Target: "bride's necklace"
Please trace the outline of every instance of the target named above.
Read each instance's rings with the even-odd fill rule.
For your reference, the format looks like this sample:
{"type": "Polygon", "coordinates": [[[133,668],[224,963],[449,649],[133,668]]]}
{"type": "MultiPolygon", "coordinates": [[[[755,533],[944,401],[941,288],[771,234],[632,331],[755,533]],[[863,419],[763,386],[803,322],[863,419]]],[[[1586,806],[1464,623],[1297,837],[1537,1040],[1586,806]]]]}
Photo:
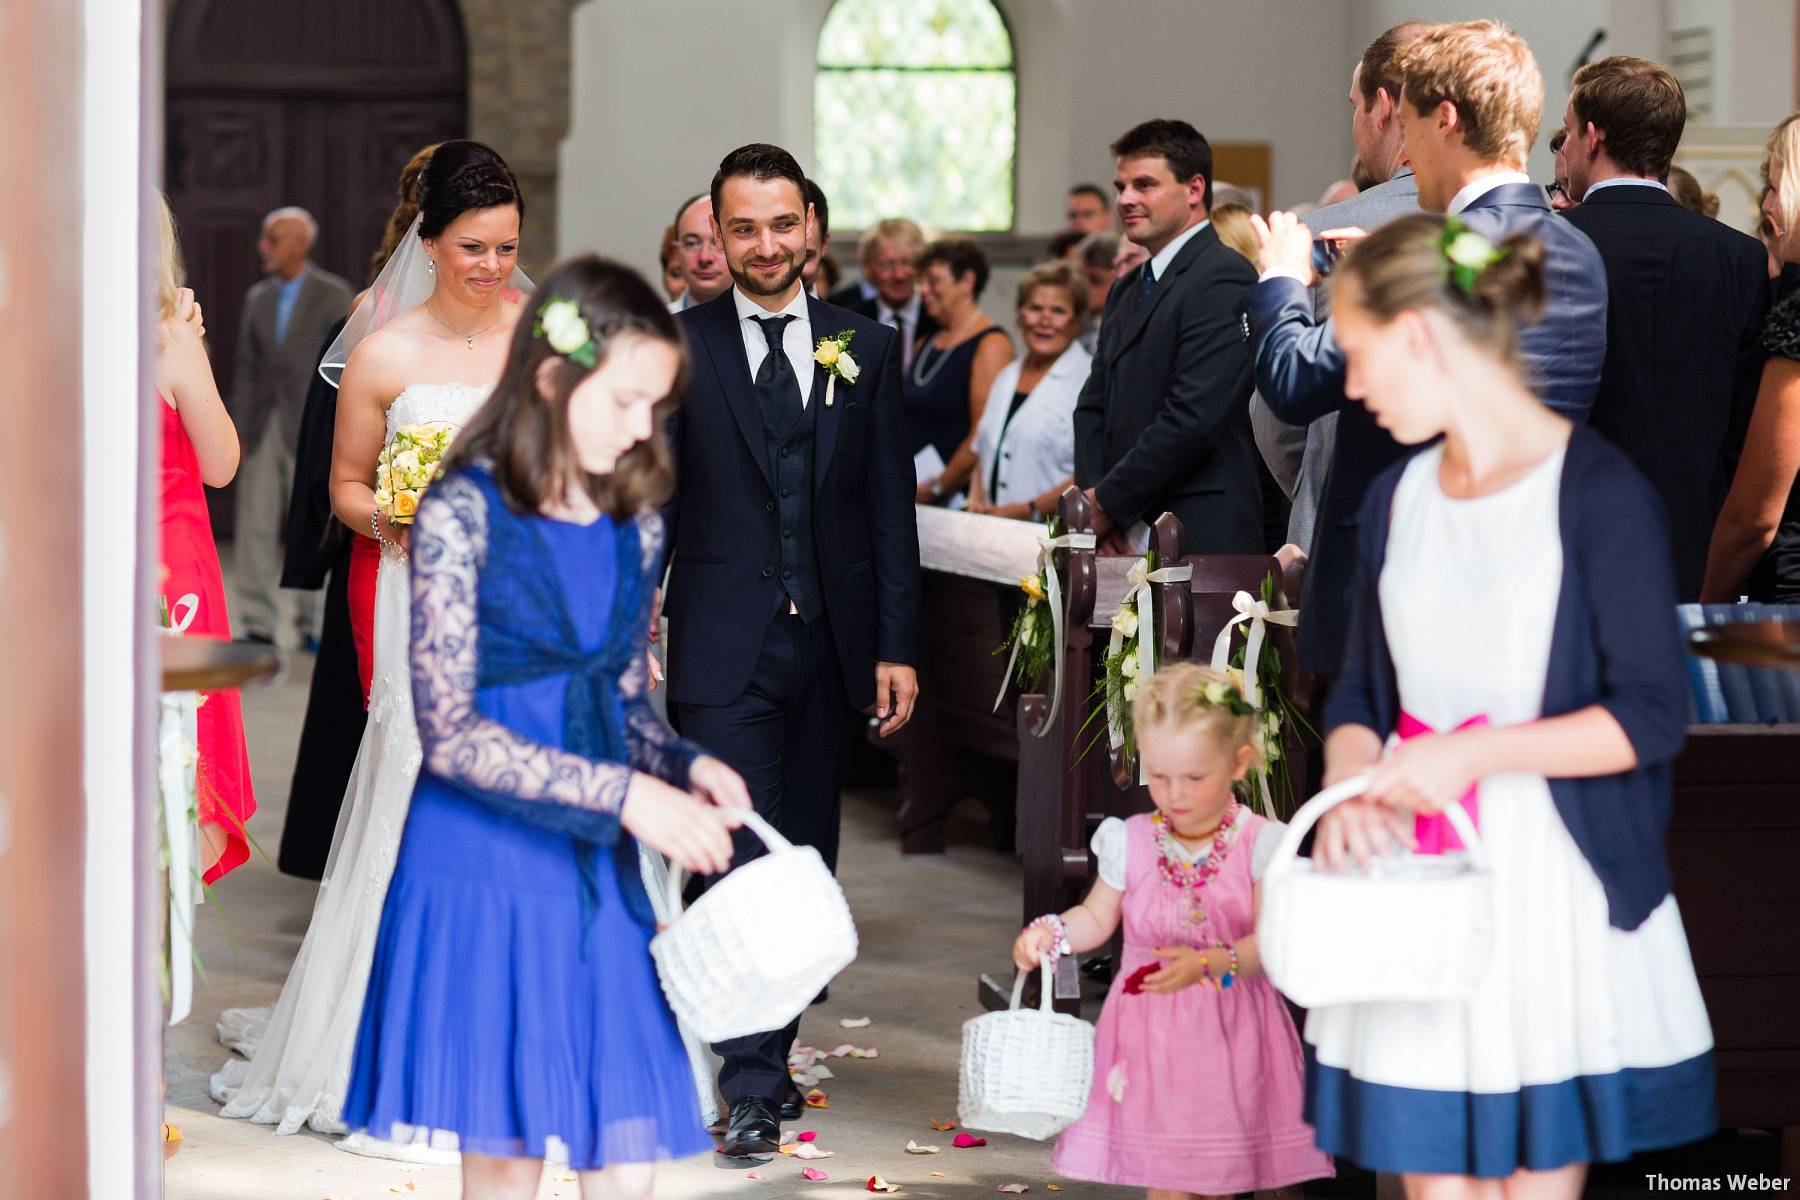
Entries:
{"type": "Polygon", "coordinates": [[[472,351],[475,347],[475,340],[493,328],[500,318],[501,313],[497,311],[494,317],[482,328],[473,332],[466,332],[455,328],[438,315],[428,300],[423,306],[429,315],[442,327],[464,340],[468,349],[472,351]]]}
{"type": "Polygon", "coordinates": [[[1163,814],[1157,811],[1151,817],[1157,840],[1159,874],[1178,893],[1187,893],[1191,905],[1189,922],[1203,925],[1208,919],[1202,900],[1206,886],[1221,871],[1235,839],[1230,836],[1241,815],[1242,806],[1233,799],[1214,831],[1207,855],[1200,862],[1188,863],[1176,847],[1174,834],[1163,814]]]}

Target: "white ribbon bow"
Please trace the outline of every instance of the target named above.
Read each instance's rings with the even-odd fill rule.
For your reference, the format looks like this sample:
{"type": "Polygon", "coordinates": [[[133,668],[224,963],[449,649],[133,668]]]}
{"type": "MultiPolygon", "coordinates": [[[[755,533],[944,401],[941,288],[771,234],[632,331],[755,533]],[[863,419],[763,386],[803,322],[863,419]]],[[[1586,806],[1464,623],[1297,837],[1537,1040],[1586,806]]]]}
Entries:
{"type": "Polygon", "coordinates": [[[1237,614],[1221,630],[1215,641],[1211,663],[1213,670],[1224,672],[1228,667],[1232,628],[1241,623],[1249,621],[1243,673],[1243,690],[1245,701],[1258,711],[1262,708],[1258,683],[1258,665],[1268,622],[1291,627],[1298,625],[1299,609],[1274,610],[1260,600],[1243,591],[1237,591],[1231,603],[1237,614]]]}
{"type": "MultiPolygon", "coordinates": [[[[1097,544],[1095,535],[1090,533],[1066,533],[1060,536],[1042,538],[1035,571],[1046,579],[1046,598],[1044,602],[1049,608],[1053,633],[1053,673],[1050,687],[1051,705],[1045,720],[1035,733],[1040,737],[1047,736],[1055,724],[1059,711],[1065,656],[1063,606],[1058,573],[1053,567],[1052,556],[1057,549],[1092,550],[1097,544]]],[[[996,712],[1004,699],[1011,682],[1021,647],[1021,641],[1015,641],[994,705],[996,712]]]]}
{"type": "Polygon", "coordinates": [[[174,635],[184,635],[197,615],[200,600],[196,593],[186,593],[175,600],[169,607],[170,624],[165,631],[174,635]]]}
{"type": "MultiPolygon", "coordinates": [[[[1154,584],[1191,581],[1193,574],[1192,564],[1183,563],[1151,570],[1146,556],[1133,565],[1127,577],[1132,589],[1121,602],[1120,611],[1135,607],[1137,618],[1137,681],[1142,685],[1157,669],[1157,645],[1153,609],[1154,584]]],[[[1114,699],[1108,695],[1109,744],[1115,749],[1123,745],[1123,714],[1114,707],[1114,699]]],[[[1107,657],[1110,661],[1121,649],[1126,638],[1115,619],[1109,640],[1107,657]]],[[[1140,763],[1140,783],[1144,779],[1140,763]]]]}

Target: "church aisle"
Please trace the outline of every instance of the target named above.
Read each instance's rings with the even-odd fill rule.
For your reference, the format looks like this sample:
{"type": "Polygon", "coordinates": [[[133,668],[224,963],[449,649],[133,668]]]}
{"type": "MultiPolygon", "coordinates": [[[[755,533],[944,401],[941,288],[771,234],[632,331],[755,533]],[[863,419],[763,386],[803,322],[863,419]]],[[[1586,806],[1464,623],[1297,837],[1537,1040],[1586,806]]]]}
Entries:
{"type": "MultiPolygon", "coordinates": [[[[952,827],[952,849],[944,856],[904,858],[898,853],[890,795],[846,796],[841,878],[858,921],[862,955],[831,987],[831,1003],[811,1010],[802,1025],[801,1045],[876,1047],[878,1059],[829,1059],[837,1077],[822,1082],[831,1104],[789,1129],[818,1131],[817,1145],[835,1156],[808,1164],[781,1157],[758,1169],[763,1181],[715,1168],[707,1156],[663,1167],[657,1193],[663,1197],[866,1195],[868,1177],[878,1174],[916,1197],[993,1195],[1003,1183],[1024,1183],[1037,1195],[1055,1183],[1069,1199],[1133,1194],[1127,1190],[1058,1180],[1049,1170],[1049,1146],[992,1134],[987,1147],[955,1150],[952,1133],[932,1131],[930,1120],[955,1117],[960,1023],[978,1013],[974,981],[980,971],[1001,969],[1017,923],[1018,872],[1014,860],[987,850],[982,830],[952,827]],[[907,1155],[907,1140],[943,1147],[936,1156],[907,1155]],[[803,1164],[822,1168],[829,1180],[808,1183],[800,1175],[803,1164]],[[840,1019],[870,1017],[867,1028],[843,1029],[840,1019]]],[[[279,874],[274,867],[312,659],[301,653],[281,686],[245,693],[244,710],[260,807],[249,828],[263,852],[222,882],[199,916],[196,940],[206,976],[197,982],[193,1016],[168,1032],[166,1044],[167,1119],[183,1128],[184,1141],[166,1165],[166,1195],[173,1200],[375,1200],[395,1195],[430,1200],[458,1195],[456,1170],[357,1158],[312,1133],[279,1138],[267,1127],[220,1119],[207,1093],[207,1079],[224,1058],[213,1024],[224,1007],[273,1003],[305,931],[316,887],[279,874]]],[[[574,1178],[550,1175],[539,1199],[579,1197],[574,1178]]],[[[795,939],[806,937],[804,913],[788,916],[795,939]]]]}

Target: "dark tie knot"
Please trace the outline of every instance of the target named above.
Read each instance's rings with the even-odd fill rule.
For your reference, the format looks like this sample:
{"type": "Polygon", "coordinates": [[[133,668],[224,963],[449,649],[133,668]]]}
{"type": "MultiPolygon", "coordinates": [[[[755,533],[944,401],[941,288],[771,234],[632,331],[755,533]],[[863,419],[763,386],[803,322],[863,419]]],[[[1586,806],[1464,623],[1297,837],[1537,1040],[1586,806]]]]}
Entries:
{"type": "Polygon", "coordinates": [[[798,318],[792,315],[757,317],[752,318],[762,329],[771,353],[781,353],[783,349],[783,338],[786,325],[798,318]]]}

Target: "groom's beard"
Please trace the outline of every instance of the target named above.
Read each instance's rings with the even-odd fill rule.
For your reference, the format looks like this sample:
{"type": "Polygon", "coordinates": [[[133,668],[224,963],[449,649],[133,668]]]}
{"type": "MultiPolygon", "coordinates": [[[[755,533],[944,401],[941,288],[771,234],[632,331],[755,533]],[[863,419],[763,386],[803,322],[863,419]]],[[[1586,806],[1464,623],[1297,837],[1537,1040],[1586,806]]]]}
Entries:
{"type": "Polygon", "coordinates": [[[789,269],[767,282],[763,282],[749,271],[747,263],[743,266],[728,263],[728,268],[733,279],[740,288],[749,295],[774,296],[786,291],[800,276],[804,268],[804,260],[801,256],[788,255],[783,258],[789,269]]]}

